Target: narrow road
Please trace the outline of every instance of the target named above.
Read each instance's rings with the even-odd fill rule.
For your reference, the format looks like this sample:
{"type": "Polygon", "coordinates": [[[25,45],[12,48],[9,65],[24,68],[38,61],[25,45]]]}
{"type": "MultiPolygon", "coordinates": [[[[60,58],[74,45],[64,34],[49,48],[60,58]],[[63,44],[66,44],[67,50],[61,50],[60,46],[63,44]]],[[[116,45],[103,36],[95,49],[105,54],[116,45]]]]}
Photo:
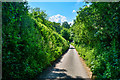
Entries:
{"type": "Polygon", "coordinates": [[[72,78],[80,80],[83,80],[88,79],[86,80],[90,79],[88,75],[86,70],[83,65],[82,62],[81,62],[76,50],[71,44],[70,47],[68,51],[66,51],[68,52],[64,54],[53,66],[49,68],[41,74],[38,78],[38,80],[41,80],[42,78],[49,79],[61,79],[72,78]]]}

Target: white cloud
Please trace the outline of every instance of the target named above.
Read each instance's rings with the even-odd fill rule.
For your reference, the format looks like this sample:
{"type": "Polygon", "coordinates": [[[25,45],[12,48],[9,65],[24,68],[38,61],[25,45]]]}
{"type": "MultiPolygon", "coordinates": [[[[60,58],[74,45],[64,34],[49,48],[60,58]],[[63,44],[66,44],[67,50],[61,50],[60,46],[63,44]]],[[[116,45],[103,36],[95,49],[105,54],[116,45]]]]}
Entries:
{"type": "Polygon", "coordinates": [[[61,23],[68,20],[67,19],[66,17],[59,14],[49,17],[49,21],[59,23],[61,23]]]}
{"type": "Polygon", "coordinates": [[[85,0],[77,0],[77,2],[83,2],[85,0]]]}
{"type": "Polygon", "coordinates": [[[72,13],[73,13],[77,11],[73,10],[72,13]]]}
{"type": "Polygon", "coordinates": [[[89,3],[87,6],[90,7],[89,3]]]}

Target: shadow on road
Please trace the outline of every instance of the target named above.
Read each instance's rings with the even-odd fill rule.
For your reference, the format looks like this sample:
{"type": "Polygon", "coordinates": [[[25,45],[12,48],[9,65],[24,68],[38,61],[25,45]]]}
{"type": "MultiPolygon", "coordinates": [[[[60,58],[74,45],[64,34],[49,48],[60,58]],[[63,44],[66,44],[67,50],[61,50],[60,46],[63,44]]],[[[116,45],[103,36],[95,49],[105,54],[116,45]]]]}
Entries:
{"type": "Polygon", "coordinates": [[[61,60],[62,58],[66,53],[69,49],[76,49],[72,47],[73,48],[70,47],[65,53],[61,55],[59,59],[58,59],[54,62],[53,62],[51,67],[50,65],[47,69],[43,70],[43,72],[36,76],[38,77],[33,80],[86,80],[80,77],[81,76],[76,76],[76,78],[73,78],[72,76],[65,74],[67,73],[64,73],[68,71],[64,69],[61,69],[55,68],[56,64],[58,64],[61,60]]]}
{"type": "Polygon", "coordinates": [[[68,49],[76,49],[72,47],[70,48],[68,49]]]}
{"type": "Polygon", "coordinates": [[[67,72],[67,70],[63,69],[54,68],[54,71],[58,71],[67,72]]]}
{"type": "Polygon", "coordinates": [[[41,75],[35,80],[86,80],[80,77],[81,76],[76,76],[76,78],[74,78],[66,74],[67,73],[64,73],[68,71],[64,69],[53,68],[50,72],[50,74],[48,73],[43,74],[45,75],[41,75]],[[46,75],[47,74],[49,75],[46,75]]]}

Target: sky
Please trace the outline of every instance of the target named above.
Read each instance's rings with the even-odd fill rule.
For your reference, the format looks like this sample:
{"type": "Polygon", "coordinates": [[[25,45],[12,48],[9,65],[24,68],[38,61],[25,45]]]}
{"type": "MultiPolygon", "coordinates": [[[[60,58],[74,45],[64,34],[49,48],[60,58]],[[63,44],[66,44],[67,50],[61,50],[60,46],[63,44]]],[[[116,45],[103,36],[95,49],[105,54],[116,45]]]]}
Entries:
{"type": "Polygon", "coordinates": [[[28,5],[33,8],[37,8],[36,7],[40,8],[40,10],[44,10],[47,14],[48,16],[48,20],[53,22],[62,23],[65,21],[67,21],[69,23],[73,23],[73,21],[75,18],[77,14],[76,11],[78,11],[81,6],[82,8],[85,4],[85,2],[28,2],[28,5]]]}

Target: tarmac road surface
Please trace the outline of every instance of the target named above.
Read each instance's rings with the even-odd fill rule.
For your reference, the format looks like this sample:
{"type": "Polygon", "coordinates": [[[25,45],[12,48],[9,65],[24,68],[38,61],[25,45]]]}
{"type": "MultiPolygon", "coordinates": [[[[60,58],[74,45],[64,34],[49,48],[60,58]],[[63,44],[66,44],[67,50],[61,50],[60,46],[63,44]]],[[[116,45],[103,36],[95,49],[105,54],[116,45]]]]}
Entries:
{"type": "Polygon", "coordinates": [[[44,71],[43,72],[42,74],[38,76],[37,80],[45,79],[49,80],[49,79],[53,80],[52,79],[56,80],[61,79],[70,79],[85,80],[90,80],[90,77],[89,77],[87,72],[82,63],[80,60],[80,59],[76,50],[74,47],[75,46],[70,45],[70,47],[68,51],[64,54],[62,55],[60,59],[55,62],[55,64],[51,67],[50,67],[44,71]]]}

